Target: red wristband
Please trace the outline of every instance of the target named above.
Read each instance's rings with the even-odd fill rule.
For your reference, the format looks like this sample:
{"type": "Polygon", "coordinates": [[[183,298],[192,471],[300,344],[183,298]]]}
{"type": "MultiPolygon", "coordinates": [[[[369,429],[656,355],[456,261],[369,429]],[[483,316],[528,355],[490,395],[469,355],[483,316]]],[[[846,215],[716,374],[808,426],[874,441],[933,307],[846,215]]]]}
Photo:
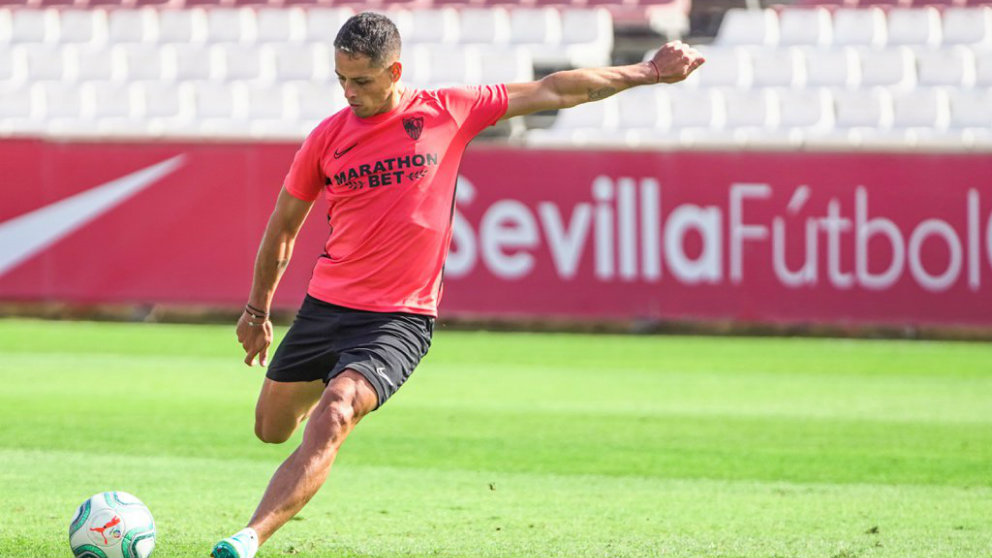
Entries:
{"type": "Polygon", "coordinates": [[[657,77],[656,79],[656,83],[660,83],[661,81],[661,76],[660,71],[653,59],[651,59],[647,61],[653,68],[655,72],[657,77]]]}

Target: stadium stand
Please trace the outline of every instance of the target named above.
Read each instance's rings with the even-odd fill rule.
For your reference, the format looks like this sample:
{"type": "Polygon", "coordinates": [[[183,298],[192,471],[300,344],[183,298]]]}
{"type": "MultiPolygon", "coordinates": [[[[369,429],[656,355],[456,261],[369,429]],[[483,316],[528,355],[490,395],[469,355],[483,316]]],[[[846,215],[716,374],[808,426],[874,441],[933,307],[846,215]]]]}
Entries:
{"type": "MultiPolygon", "coordinates": [[[[90,136],[302,138],[319,120],[345,104],[333,75],[333,31],[357,10],[369,7],[388,11],[405,36],[404,68],[407,81],[417,87],[525,81],[559,68],[605,65],[617,60],[618,43],[629,29],[675,37],[688,33],[689,3],[681,0],[379,0],[372,2],[315,0],[61,0],[0,0],[0,134],[90,136]]],[[[597,145],[706,148],[801,148],[986,149],[990,147],[992,68],[992,6],[970,0],[801,0],[794,5],[728,9],[712,39],[695,41],[707,57],[705,68],[678,86],[628,91],[601,105],[500,125],[495,134],[520,138],[535,146],[597,145]]]]}

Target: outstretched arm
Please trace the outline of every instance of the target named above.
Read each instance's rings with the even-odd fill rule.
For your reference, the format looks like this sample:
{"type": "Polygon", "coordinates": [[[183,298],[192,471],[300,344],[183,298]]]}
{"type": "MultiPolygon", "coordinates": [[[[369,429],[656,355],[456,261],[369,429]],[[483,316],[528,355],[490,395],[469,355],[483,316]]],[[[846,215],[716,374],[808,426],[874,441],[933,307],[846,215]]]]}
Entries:
{"type": "Polygon", "coordinates": [[[509,103],[504,119],[546,110],[569,108],[582,103],[600,100],[634,86],[661,83],[674,83],[683,80],[705,61],[699,52],[680,41],[672,41],[662,46],[650,61],[624,66],[570,70],[553,73],[538,81],[506,85],[509,103]]]}
{"type": "Polygon", "coordinates": [[[256,258],[252,285],[247,305],[265,314],[264,318],[253,317],[248,309],[242,313],[237,325],[237,336],[246,353],[245,362],[250,367],[257,355],[262,366],[266,364],[268,348],[272,342],[272,326],[267,317],[272,299],[279,281],[291,258],[294,244],[299,231],[313,204],[294,197],[283,188],[278,197],[275,208],[267,224],[256,258]]]}

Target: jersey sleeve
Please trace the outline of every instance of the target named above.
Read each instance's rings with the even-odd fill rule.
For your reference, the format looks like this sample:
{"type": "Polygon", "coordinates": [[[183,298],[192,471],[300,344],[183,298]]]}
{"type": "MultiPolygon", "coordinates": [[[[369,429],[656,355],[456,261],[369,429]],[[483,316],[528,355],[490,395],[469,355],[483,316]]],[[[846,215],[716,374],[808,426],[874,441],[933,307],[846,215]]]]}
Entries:
{"type": "Polygon", "coordinates": [[[508,108],[508,98],[505,85],[500,84],[449,88],[439,91],[439,95],[444,101],[450,113],[454,118],[465,135],[470,139],[478,134],[487,127],[494,124],[505,115],[508,108]]]}
{"type": "Polygon", "coordinates": [[[306,139],[296,153],[283,185],[290,194],[304,201],[313,202],[318,198],[326,183],[326,178],[321,167],[320,161],[323,150],[323,126],[317,126],[306,139]]]}

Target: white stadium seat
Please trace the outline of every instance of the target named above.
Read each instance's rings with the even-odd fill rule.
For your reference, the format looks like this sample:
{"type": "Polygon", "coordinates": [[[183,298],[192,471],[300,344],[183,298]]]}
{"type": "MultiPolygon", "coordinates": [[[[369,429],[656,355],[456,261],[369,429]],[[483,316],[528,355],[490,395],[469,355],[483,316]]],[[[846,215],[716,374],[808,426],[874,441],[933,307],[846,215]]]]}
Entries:
{"type": "Polygon", "coordinates": [[[893,127],[910,128],[929,128],[940,129],[948,127],[949,117],[949,102],[947,92],[940,88],[919,88],[914,90],[893,95],[893,118],[892,123],[893,127]]]}
{"type": "Polygon", "coordinates": [[[429,88],[438,88],[452,85],[475,84],[480,82],[481,76],[479,72],[481,64],[479,50],[471,46],[465,46],[458,48],[438,44],[440,45],[423,45],[422,47],[427,57],[427,63],[425,67],[428,71],[425,82],[429,88]]]}
{"type": "Polygon", "coordinates": [[[26,51],[22,48],[0,48],[0,91],[19,88],[26,82],[27,70],[26,51]]]}
{"type": "Polygon", "coordinates": [[[944,149],[959,151],[963,148],[974,148],[989,149],[992,145],[992,138],[989,133],[992,128],[992,92],[988,89],[959,89],[947,89],[948,105],[947,129],[918,129],[914,131],[914,138],[918,148],[927,150],[944,149]]]}
{"type": "Polygon", "coordinates": [[[875,88],[870,90],[850,91],[834,91],[836,123],[837,127],[844,128],[886,128],[892,125],[892,94],[883,88],[875,88]]]}
{"type": "Polygon", "coordinates": [[[120,44],[112,47],[112,58],[119,74],[129,82],[156,81],[163,79],[162,46],[146,43],[136,43],[134,44],[120,44]]]}
{"type": "Polygon", "coordinates": [[[105,43],[107,35],[107,15],[104,10],[84,9],[66,9],[59,11],[59,42],[63,44],[70,43],[105,43]]]}
{"type": "Polygon", "coordinates": [[[0,136],[36,135],[44,132],[44,120],[37,113],[36,107],[38,103],[33,99],[32,88],[24,87],[14,89],[0,90],[0,136]]]}
{"type": "Polygon", "coordinates": [[[183,84],[192,86],[193,91],[196,127],[194,131],[197,135],[209,137],[248,137],[250,126],[246,118],[248,101],[243,93],[242,88],[229,84],[206,82],[201,82],[194,84],[183,84]]]}
{"type": "Polygon", "coordinates": [[[536,65],[554,66],[561,63],[560,55],[555,48],[562,43],[562,26],[560,12],[554,8],[546,7],[544,8],[515,8],[510,15],[510,43],[530,49],[536,65]]]}
{"type": "Polygon", "coordinates": [[[824,88],[810,89],[780,90],[776,94],[777,109],[779,121],[777,128],[764,130],[751,136],[752,144],[760,144],[767,148],[794,148],[802,145],[805,135],[809,133],[823,133],[833,129],[833,100],[828,90],[824,88]]]}
{"type": "Polygon", "coordinates": [[[32,89],[32,97],[39,103],[38,115],[46,120],[55,119],[77,119],[81,113],[81,105],[78,85],[59,82],[36,83],[32,89]]]}
{"type": "Polygon", "coordinates": [[[225,43],[252,42],[256,36],[255,21],[248,8],[214,8],[206,11],[206,41],[214,43],[225,43]]]}
{"type": "Polygon", "coordinates": [[[206,82],[183,84],[192,89],[194,101],[194,108],[197,119],[229,119],[240,113],[242,106],[236,106],[236,101],[241,100],[235,96],[232,88],[229,84],[206,82]]]}
{"type": "Polygon", "coordinates": [[[731,8],[725,14],[714,43],[723,46],[773,46],[779,43],[779,18],[773,9],[753,9],[731,8]]]}
{"type": "Polygon", "coordinates": [[[322,44],[288,44],[275,43],[263,46],[263,59],[269,59],[274,73],[274,78],[277,83],[299,80],[307,81],[311,80],[324,81],[333,79],[330,70],[333,66],[329,47],[322,44]]]}
{"type": "Polygon", "coordinates": [[[12,11],[8,9],[0,9],[0,45],[4,45],[11,42],[12,26],[12,11]]]}
{"type": "Polygon", "coordinates": [[[220,44],[214,46],[210,49],[211,63],[211,76],[222,81],[254,80],[272,76],[272,68],[263,68],[261,49],[256,46],[233,44],[220,44]]]}
{"type": "Polygon", "coordinates": [[[469,30],[460,34],[460,43],[476,43],[494,45],[502,45],[510,42],[511,28],[509,12],[504,8],[496,6],[491,8],[478,8],[468,7],[459,11],[460,29],[469,30]]]}
{"type": "Polygon", "coordinates": [[[868,90],[853,91],[847,90],[837,90],[833,92],[834,100],[835,128],[828,130],[807,130],[805,134],[804,145],[814,149],[850,149],[861,145],[863,136],[867,133],[877,136],[882,132],[891,128],[892,116],[892,107],[891,94],[882,87],[868,90]]]}
{"type": "Polygon", "coordinates": [[[895,8],[889,11],[887,17],[887,45],[892,46],[906,45],[911,46],[938,46],[941,42],[941,21],[940,14],[936,8],[930,7],[923,8],[895,8]]]}
{"type": "Polygon", "coordinates": [[[157,39],[159,43],[170,43],[185,44],[203,42],[206,36],[206,15],[202,9],[163,9],[154,12],[156,17],[157,39]]]}
{"type": "Polygon", "coordinates": [[[402,76],[405,83],[417,88],[423,88],[428,85],[430,78],[429,56],[426,45],[412,45],[411,47],[404,50],[401,57],[402,67],[402,76]]]}
{"type": "Polygon", "coordinates": [[[56,80],[61,80],[64,74],[63,51],[58,46],[45,44],[16,45],[15,49],[20,51],[25,63],[25,79],[29,82],[56,80]]]}
{"type": "Polygon", "coordinates": [[[883,128],[879,129],[865,128],[858,132],[861,145],[865,148],[897,148],[906,149],[916,145],[920,137],[932,138],[946,130],[948,115],[948,107],[947,96],[943,90],[930,88],[932,89],[920,89],[896,95],[893,99],[892,128],[888,129],[883,128]]]}
{"type": "Polygon", "coordinates": [[[117,82],[90,82],[82,85],[80,89],[80,94],[83,101],[83,117],[93,120],[112,119],[131,120],[135,113],[133,106],[132,94],[130,85],[117,82]]]}
{"type": "Polygon", "coordinates": [[[458,13],[454,8],[440,8],[415,10],[411,12],[412,23],[410,36],[403,36],[404,43],[417,44],[421,43],[430,44],[450,44],[458,41],[460,35],[459,18],[458,13]]]}
{"type": "Polygon", "coordinates": [[[28,119],[32,117],[32,111],[31,92],[29,87],[22,87],[20,88],[0,91],[0,122],[12,119],[28,119]]]}
{"type": "Polygon", "coordinates": [[[650,134],[659,129],[668,128],[670,124],[668,98],[664,88],[640,87],[623,91],[616,95],[617,109],[617,128],[601,129],[595,138],[588,138],[587,143],[599,145],[619,145],[634,146],[638,144],[640,135],[650,134]]]}
{"type": "Polygon", "coordinates": [[[912,51],[907,46],[883,49],[870,49],[866,48],[858,49],[858,54],[860,65],[861,87],[883,86],[892,88],[907,89],[912,88],[916,83],[916,61],[912,51]]]}
{"type": "Polygon", "coordinates": [[[833,22],[833,44],[839,46],[866,46],[879,47],[886,44],[886,23],[884,11],[876,7],[870,8],[841,8],[834,13],[833,22]]]}
{"type": "Polygon", "coordinates": [[[12,11],[11,20],[10,43],[32,43],[53,42],[57,40],[59,23],[56,11],[50,10],[21,9],[12,11]]]}
{"type": "Polygon", "coordinates": [[[535,78],[532,58],[529,51],[522,47],[516,47],[492,45],[475,45],[480,54],[480,83],[489,84],[496,84],[515,83],[531,81],[535,78]]]}
{"type": "Polygon", "coordinates": [[[300,82],[287,85],[286,92],[293,117],[307,132],[323,120],[347,106],[341,87],[335,84],[320,84],[305,82],[300,82]]]}
{"type": "Polygon", "coordinates": [[[137,43],[151,41],[157,34],[157,19],[154,8],[144,8],[142,9],[121,9],[113,10],[108,13],[108,23],[107,40],[110,45],[117,45],[128,43],[137,43]]]}
{"type": "Polygon", "coordinates": [[[986,88],[982,89],[962,89],[949,91],[949,126],[956,128],[977,128],[992,129],[992,90],[986,88]]]}
{"type": "Polygon", "coordinates": [[[975,86],[985,88],[992,87],[992,49],[975,50],[975,86]]]}
{"type": "Polygon", "coordinates": [[[985,6],[970,8],[952,7],[945,9],[942,15],[942,36],[943,44],[948,45],[956,44],[982,46],[988,47],[992,42],[992,7],[985,6]]]}
{"type": "Polygon", "coordinates": [[[948,48],[936,49],[926,48],[915,51],[919,86],[942,86],[967,87],[972,85],[975,80],[975,57],[971,49],[960,45],[955,45],[948,48]]]}
{"type": "Polygon", "coordinates": [[[192,91],[172,83],[156,83],[146,82],[133,85],[134,110],[137,116],[146,122],[151,134],[157,134],[172,123],[179,123],[192,122],[194,115],[192,91]]]}
{"type": "Polygon", "coordinates": [[[194,44],[172,44],[162,47],[162,74],[164,79],[181,82],[200,80],[206,80],[211,78],[211,58],[202,45],[194,44]]]}
{"type": "Polygon", "coordinates": [[[63,47],[64,74],[63,79],[77,82],[99,80],[107,80],[123,78],[124,76],[116,74],[110,50],[104,45],[98,46],[82,44],[70,44],[63,47]]]}
{"type": "Polygon", "coordinates": [[[805,85],[805,59],[800,49],[796,48],[762,48],[748,50],[752,71],[752,81],[754,87],[799,87],[805,85]]]}
{"type": "Polygon", "coordinates": [[[244,84],[236,84],[235,88],[246,102],[245,113],[247,117],[253,120],[277,120],[285,118],[288,112],[284,88],[280,87],[261,86],[244,84]]]}
{"type": "Polygon", "coordinates": [[[613,20],[609,11],[604,8],[586,9],[569,8],[562,10],[562,47],[566,64],[573,67],[596,67],[609,65],[614,42],[613,31],[613,20]]]}
{"type": "Polygon", "coordinates": [[[669,100],[667,93],[663,88],[653,87],[640,87],[626,90],[617,95],[618,109],[618,127],[622,130],[630,130],[664,128],[669,127],[671,123],[669,100]]]}
{"type": "Polygon", "coordinates": [[[827,9],[818,7],[810,8],[795,8],[783,10],[779,16],[779,46],[825,46],[832,43],[832,21],[830,13],[827,9]]]}
{"type": "Polygon", "coordinates": [[[733,47],[708,47],[699,49],[706,60],[706,72],[694,72],[686,81],[686,85],[702,87],[750,87],[752,80],[752,73],[750,57],[746,49],[733,47]]]}
{"type": "Polygon", "coordinates": [[[584,145],[596,140],[603,130],[615,129],[618,121],[618,105],[615,97],[610,97],[599,102],[582,104],[567,110],[559,111],[551,127],[544,129],[532,130],[528,135],[527,140],[529,144],[538,147],[550,147],[574,145],[584,145]]]}
{"type": "Polygon", "coordinates": [[[265,7],[253,12],[249,10],[246,14],[250,19],[254,15],[254,21],[252,25],[256,30],[256,40],[260,43],[274,43],[278,44],[301,41],[305,34],[306,14],[301,8],[271,8],[265,7]]]}
{"type": "Polygon", "coordinates": [[[854,48],[841,48],[823,49],[803,48],[803,52],[807,87],[855,87],[861,82],[860,65],[857,53],[854,48]]]}
{"type": "Polygon", "coordinates": [[[725,105],[724,111],[725,113],[724,128],[771,128],[777,126],[779,118],[778,111],[777,97],[771,89],[731,90],[722,91],[725,105]]]}
{"type": "Polygon", "coordinates": [[[727,143],[727,138],[732,136],[731,132],[718,132],[724,129],[724,123],[726,118],[723,94],[718,89],[708,89],[696,91],[686,88],[673,88],[668,93],[670,116],[667,127],[662,127],[637,133],[634,138],[639,145],[663,147],[672,146],[693,146],[699,137],[714,143],[727,143]]]}
{"type": "Polygon", "coordinates": [[[307,10],[306,24],[304,38],[305,42],[333,44],[337,31],[347,19],[354,15],[354,11],[346,7],[315,7],[307,10]]]}

